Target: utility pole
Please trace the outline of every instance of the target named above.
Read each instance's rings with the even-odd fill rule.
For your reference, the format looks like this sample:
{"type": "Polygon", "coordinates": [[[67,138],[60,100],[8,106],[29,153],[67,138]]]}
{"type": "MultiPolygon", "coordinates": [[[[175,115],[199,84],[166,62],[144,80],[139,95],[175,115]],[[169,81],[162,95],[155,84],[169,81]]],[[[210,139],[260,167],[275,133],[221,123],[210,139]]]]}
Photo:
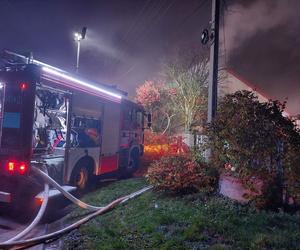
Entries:
{"type": "Polygon", "coordinates": [[[220,4],[220,0],[212,0],[212,12],[211,29],[211,33],[212,43],[210,49],[210,63],[209,72],[208,105],[208,116],[207,120],[209,124],[210,123],[216,115],[217,106],[218,90],[218,63],[219,41],[219,26],[220,4]]]}

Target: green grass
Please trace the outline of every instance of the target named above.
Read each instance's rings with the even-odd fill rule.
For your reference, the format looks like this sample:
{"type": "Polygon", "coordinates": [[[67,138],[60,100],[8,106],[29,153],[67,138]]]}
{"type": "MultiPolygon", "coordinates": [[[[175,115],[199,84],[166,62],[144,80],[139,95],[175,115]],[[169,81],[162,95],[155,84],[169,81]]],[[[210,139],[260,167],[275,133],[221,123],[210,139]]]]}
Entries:
{"type": "MultiPolygon", "coordinates": [[[[238,204],[217,196],[207,196],[203,194],[188,195],[181,197],[174,197],[150,191],[104,215],[96,218],[64,238],[64,249],[191,249],[291,249],[300,249],[300,214],[289,215],[285,213],[257,212],[250,207],[238,204]]],[[[147,185],[143,179],[137,178],[114,182],[85,196],[84,201],[94,204],[104,205],[116,198],[139,189],[147,185]]],[[[83,214],[82,210],[76,209],[69,215],[70,221],[83,214]]]]}

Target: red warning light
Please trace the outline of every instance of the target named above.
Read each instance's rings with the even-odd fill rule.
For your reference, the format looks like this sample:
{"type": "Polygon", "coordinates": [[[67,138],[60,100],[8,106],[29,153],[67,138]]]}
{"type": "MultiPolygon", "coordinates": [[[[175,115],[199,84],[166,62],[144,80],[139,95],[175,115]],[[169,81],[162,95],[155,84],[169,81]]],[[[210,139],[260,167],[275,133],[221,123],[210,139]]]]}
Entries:
{"type": "Polygon", "coordinates": [[[13,174],[18,173],[22,175],[26,173],[28,170],[28,165],[26,163],[22,162],[18,163],[20,162],[9,160],[11,161],[8,161],[6,165],[6,169],[8,172],[13,174]]]}
{"type": "Polygon", "coordinates": [[[20,83],[20,86],[21,90],[26,90],[28,88],[28,84],[24,82],[20,83]]]}
{"type": "Polygon", "coordinates": [[[24,162],[20,163],[19,168],[19,173],[22,174],[23,174],[27,171],[28,167],[27,167],[26,163],[22,163],[24,162]]]}
{"type": "Polygon", "coordinates": [[[16,163],[13,161],[9,161],[7,164],[7,170],[10,172],[14,172],[15,171],[16,163]]]}

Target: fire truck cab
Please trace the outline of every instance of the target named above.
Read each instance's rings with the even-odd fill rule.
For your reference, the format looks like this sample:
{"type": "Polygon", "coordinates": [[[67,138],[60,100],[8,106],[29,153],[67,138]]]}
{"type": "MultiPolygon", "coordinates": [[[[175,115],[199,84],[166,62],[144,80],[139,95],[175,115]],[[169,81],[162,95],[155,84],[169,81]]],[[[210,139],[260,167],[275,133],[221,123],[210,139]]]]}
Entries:
{"type": "Polygon", "coordinates": [[[23,64],[4,66],[0,71],[0,203],[19,205],[20,204],[27,203],[43,189],[43,183],[31,170],[32,165],[42,163],[47,169],[49,176],[62,185],[71,185],[83,190],[97,176],[108,176],[114,174],[118,174],[122,176],[129,175],[138,169],[141,156],[143,152],[144,111],[142,107],[131,101],[127,100],[124,92],[102,84],[96,84],[46,64],[34,60],[23,64]]]}

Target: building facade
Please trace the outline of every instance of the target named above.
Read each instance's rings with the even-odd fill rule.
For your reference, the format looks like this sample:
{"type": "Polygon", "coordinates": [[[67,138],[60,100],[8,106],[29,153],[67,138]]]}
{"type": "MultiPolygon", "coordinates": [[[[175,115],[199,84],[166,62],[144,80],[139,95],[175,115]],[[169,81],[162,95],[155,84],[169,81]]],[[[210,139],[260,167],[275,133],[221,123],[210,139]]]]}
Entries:
{"type": "MultiPolygon", "coordinates": [[[[219,96],[223,96],[226,94],[231,94],[237,91],[246,90],[254,92],[257,96],[259,101],[262,102],[266,102],[271,99],[275,100],[268,95],[260,88],[245,79],[232,70],[228,69],[227,70],[223,70],[221,73],[221,78],[219,86],[219,96]]],[[[288,111],[284,111],[283,114],[286,117],[288,117],[295,120],[296,127],[297,126],[300,130],[300,115],[292,116],[288,111]]]]}

